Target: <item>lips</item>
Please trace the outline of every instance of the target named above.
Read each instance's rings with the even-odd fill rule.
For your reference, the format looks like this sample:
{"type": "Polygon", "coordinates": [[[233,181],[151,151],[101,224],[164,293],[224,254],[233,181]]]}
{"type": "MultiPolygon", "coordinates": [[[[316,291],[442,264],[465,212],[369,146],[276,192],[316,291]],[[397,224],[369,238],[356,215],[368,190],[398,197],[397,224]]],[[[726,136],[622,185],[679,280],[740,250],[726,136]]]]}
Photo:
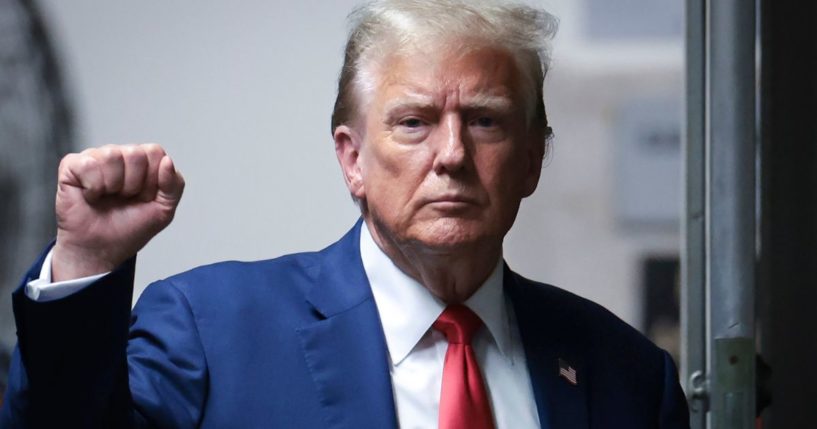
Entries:
{"type": "Polygon", "coordinates": [[[424,202],[427,204],[442,207],[459,208],[478,204],[477,199],[468,196],[457,194],[446,194],[429,198],[424,202]]]}
{"type": "Polygon", "coordinates": [[[433,201],[438,202],[453,202],[474,203],[474,199],[462,196],[443,196],[445,197],[441,197],[433,199],[433,201]]]}

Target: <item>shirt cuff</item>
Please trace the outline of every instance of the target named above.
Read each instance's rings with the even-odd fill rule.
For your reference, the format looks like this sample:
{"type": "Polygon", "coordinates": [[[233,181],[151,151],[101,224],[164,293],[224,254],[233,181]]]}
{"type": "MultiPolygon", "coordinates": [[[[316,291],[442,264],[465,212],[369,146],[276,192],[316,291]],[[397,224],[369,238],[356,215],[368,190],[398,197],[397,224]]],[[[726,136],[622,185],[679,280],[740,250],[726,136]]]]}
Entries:
{"type": "Polygon", "coordinates": [[[52,301],[66,297],[80,291],[109,273],[107,272],[82,278],[52,283],[51,263],[53,254],[53,249],[51,249],[45,258],[41,269],[39,278],[31,281],[25,286],[25,293],[28,298],[37,302],[45,302],[52,301]]]}

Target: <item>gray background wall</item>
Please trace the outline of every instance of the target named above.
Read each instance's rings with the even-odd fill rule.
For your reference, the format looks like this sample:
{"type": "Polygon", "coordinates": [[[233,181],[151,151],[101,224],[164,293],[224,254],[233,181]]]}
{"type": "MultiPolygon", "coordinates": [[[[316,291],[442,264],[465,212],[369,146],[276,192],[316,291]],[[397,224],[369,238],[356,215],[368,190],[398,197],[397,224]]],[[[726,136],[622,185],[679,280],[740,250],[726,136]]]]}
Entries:
{"type": "MultiPolygon", "coordinates": [[[[176,1],[118,2],[42,0],[42,5],[63,60],[78,113],[80,146],[152,141],[165,145],[187,178],[188,188],[174,223],[140,253],[136,279],[139,290],[151,281],[202,264],[225,259],[253,260],[323,247],[342,235],[358,217],[347,193],[334,156],[329,120],[345,35],[345,17],[356,1],[176,1]]],[[[630,35],[616,39],[615,25],[604,25],[604,39],[587,28],[605,16],[591,13],[592,2],[552,0],[535,2],[561,17],[561,30],[554,43],[555,63],[545,91],[549,114],[557,136],[536,194],[524,203],[518,220],[507,241],[506,256],[512,267],[533,278],[553,283],[596,300],[637,326],[641,317],[641,261],[647,255],[676,255],[678,243],[677,219],[627,221],[615,204],[622,192],[635,192],[637,198],[666,197],[667,188],[680,197],[677,171],[664,170],[661,187],[633,191],[619,188],[621,171],[639,167],[618,164],[623,117],[633,104],[680,100],[682,53],[679,33],[630,35]]],[[[636,20],[650,18],[642,0],[620,3],[638,13],[622,14],[636,20]]]]}

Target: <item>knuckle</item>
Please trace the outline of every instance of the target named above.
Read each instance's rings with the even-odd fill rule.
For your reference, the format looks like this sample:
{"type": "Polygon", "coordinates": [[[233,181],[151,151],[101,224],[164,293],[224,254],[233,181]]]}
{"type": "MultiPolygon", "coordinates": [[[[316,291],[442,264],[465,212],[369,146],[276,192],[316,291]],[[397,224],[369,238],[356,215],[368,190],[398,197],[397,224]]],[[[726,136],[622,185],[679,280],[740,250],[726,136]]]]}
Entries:
{"type": "Polygon", "coordinates": [[[122,155],[125,163],[129,166],[144,166],[147,162],[146,154],[136,146],[129,146],[122,149],[122,155]]]}
{"type": "Polygon", "coordinates": [[[59,165],[58,169],[60,170],[64,170],[70,167],[71,165],[76,163],[76,160],[79,155],[78,155],[74,153],[69,153],[62,157],[59,163],[59,165]]]}
{"type": "Polygon", "coordinates": [[[136,146],[132,145],[124,145],[119,148],[119,149],[124,156],[128,156],[138,152],[138,148],[136,146]]]}
{"type": "Polygon", "coordinates": [[[85,164],[87,159],[101,160],[102,156],[99,148],[90,148],[82,151],[76,156],[76,162],[80,164],[85,164]]]}
{"type": "Polygon", "coordinates": [[[122,150],[115,146],[111,145],[107,145],[100,148],[99,151],[102,158],[107,162],[115,162],[123,158],[122,150]]]}
{"type": "Polygon", "coordinates": [[[84,172],[96,169],[100,167],[99,161],[95,158],[91,156],[80,156],[74,161],[76,165],[80,171],[84,172]]]}
{"type": "Polygon", "coordinates": [[[141,145],[144,150],[149,156],[156,157],[163,157],[166,153],[162,146],[156,143],[147,143],[142,145],[141,145]]]}

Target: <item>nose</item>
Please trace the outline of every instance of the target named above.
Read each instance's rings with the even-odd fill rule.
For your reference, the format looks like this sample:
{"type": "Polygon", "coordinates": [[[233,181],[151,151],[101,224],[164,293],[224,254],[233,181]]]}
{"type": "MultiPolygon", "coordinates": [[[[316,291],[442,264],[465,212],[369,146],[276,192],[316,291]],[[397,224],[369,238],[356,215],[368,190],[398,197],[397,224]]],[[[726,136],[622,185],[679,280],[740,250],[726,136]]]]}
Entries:
{"type": "Polygon", "coordinates": [[[452,174],[464,169],[467,165],[468,154],[468,150],[463,131],[463,121],[455,115],[450,115],[443,120],[442,125],[439,130],[440,134],[438,137],[438,147],[434,163],[434,171],[438,174],[452,174]]]}

